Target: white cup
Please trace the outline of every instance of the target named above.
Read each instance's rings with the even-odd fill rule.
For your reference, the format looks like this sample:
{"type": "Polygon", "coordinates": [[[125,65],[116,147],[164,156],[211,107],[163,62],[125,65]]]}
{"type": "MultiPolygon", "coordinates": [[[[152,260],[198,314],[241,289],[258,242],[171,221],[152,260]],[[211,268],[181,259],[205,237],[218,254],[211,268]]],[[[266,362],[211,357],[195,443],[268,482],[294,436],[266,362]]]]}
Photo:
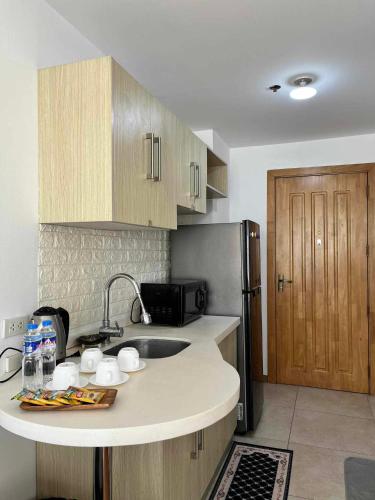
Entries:
{"type": "Polygon", "coordinates": [[[63,390],[67,389],[70,385],[77,386],[79,385],[79,374],[78,365],[72,362],[64,362],[57,365],[53,373],[52,386],[54,390],[63,390]]]}
{"type": "Polygon", "coordinates": [[[100,385],[107,385],[105,384],[115,385],[121,382],[121,374],[119,366],[115,358],[104,358],[98,363],[96,371],[96,376],[95,381],[100,385]]]}
{"type": "Polygon", "coordinates": [[[118,354],[118,362],[121,370],[125,371],[130,370],[135,370],[139,368],[139,353],[136,348],[132,347],[125,347],[120,350],[118,354]]]}
{"type": "Polygon", "coordinates": [[[81,357],[81,366],[80,364],[81,371],[88,371],[95,372],[98,364],[103,358],[103,352],[98,348],[88,348],[83,351],[81,357]]]}

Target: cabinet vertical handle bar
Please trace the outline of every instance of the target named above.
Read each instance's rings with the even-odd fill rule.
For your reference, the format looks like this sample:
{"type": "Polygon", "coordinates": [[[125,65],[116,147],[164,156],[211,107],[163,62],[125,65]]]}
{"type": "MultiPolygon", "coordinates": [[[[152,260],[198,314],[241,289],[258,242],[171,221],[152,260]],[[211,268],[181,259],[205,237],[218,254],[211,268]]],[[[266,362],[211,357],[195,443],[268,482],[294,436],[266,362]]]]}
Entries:
{"type": "Polygon", "coordinates": [[[192,198],[195,197],[196,185],[195,163],[194,162],[190,162],[190,195],[192,198]]]}
{"type": "Polygon", "coordinates": [[[150,155],[150,166],[148,171],[147,172],[147,179],[152,180],[156,179],[155,178],[154,165],[154,141],[155,141],[154,137],[154,133],[147,133],[146,135],[146,139],[151,141],[150,142],[151,146],[150,155]]]}
{"type": "Polygon", "coordinates": [[[154,180],[157,181],[161,181],[162,173],[161,153],[161,138],[160,136],[155,138],[155,143],[157,144],[158,148],[158,152],[157,156],[158,160],[158,170],[157,175],[154,180]]]}
{"type": "Polygon", "coordinates": [[[194,448],[192,452],[191,453],[191,459],[196,460],[198,459],[199,443],[199,432],[195,432],[194,435],[194,448]]]}
{"type": "Polygon", "coordinates": [[[204,429],[199,431],[198,432],[198,451],[204,451],[204,429]]]}
{"type": "Polygon", "coordinates": [[[195,197],[198,198],[200,197],[200,165],[196,163],[195,166],[195,197]]]}

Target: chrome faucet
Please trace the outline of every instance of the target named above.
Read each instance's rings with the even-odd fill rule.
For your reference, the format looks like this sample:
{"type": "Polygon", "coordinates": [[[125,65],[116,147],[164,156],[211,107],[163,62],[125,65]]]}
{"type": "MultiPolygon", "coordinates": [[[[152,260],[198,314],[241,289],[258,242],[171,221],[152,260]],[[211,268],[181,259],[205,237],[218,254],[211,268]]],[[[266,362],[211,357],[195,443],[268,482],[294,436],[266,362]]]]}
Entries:
{"type": "Polygon", "coordinates": [[[119,326],[117,321],[115,322],[115,326],[111,326],[109,318],[109,306],[110,290],[113,283],[118,279],[123,278],[127,280],[132,284],[140,303],[142,313],[141,314],[141,322],[146,325],[151,324],[152,320],[150,314],[146,310],[141,296],[140,291],[138,284],[134,278],[130,275],[125,273],[119,273],[112,276],[106,283],[104,289],[104,315],[103,319],[102,326],[99,331],[99,334],[106,335],[108,338],[112,336],[117,337],[122,337],[124,333],[124,328],[119,326]]]}

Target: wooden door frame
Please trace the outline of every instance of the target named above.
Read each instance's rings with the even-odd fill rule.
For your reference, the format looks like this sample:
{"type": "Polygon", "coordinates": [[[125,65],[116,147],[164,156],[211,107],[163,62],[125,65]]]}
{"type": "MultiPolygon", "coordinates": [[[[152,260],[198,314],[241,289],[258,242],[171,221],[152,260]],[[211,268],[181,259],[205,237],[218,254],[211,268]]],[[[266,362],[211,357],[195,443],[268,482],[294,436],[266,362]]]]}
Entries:
{"type": "Polygon", "coordinates": [[[364,163],[362,164],[338,165],[322,167],[294,168],[271,170],[267,171],[267,308],[268,330],[268,382],[277,384],[277,358],[276,335],[276,246],[275,238],[276,226],[276,179],[281,178],[317,175],[359,173],[367,173],[369,190],[368,197],[368,243],[369,247],[368,266],[368,297],[369,313],[368,317],[369,339],[369,394],[375,394],[375,334],[374,330],[375,320],[375,163],[364,163]]]}

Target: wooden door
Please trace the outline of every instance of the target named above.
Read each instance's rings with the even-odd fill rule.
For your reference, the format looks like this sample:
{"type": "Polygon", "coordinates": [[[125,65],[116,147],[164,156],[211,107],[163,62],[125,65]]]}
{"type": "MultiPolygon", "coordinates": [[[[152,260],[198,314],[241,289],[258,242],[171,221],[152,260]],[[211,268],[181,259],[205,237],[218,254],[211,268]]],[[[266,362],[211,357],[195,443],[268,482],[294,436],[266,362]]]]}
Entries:
{"type": "Polygon", "coordinates": [[[114,222],[121,222],[144,226],[153,225],[152,217],[156,200],[156,194],[152,188],[152,182],[147,177],[151,156],[151,142],[145,138],[151,130],[151,115],[150,111],[151,97],[136,80],[131,77],[120,65],[112,60],[113,68],[112,73],[113,83],[112,94],[113,116],[113,218],[114,222]]]}
{"type": "Polygon", "coordinates": [[[177,144],[178,138],[176,132],[176,117],[157,100],[152,97],[151,106],[151,127],[152,131],[155,135],[155,148],[154,150],[156,175],[160,176],[160,179],[152,183],[152,187],[155,197],[152,218],[153,226],[170,229],[177,229],[177,223],[176,184],[177,158],[178,151],[177,144]]]}
{"type": "Polygon", "coordinates": [[[281,178],[276,179],[276,279],[284,277],[286,281],[277,283],[276,296],[277,382],[293,384],[368,393],[368,341],[367,282],[367,173],[347,174],[281,178]]]}

